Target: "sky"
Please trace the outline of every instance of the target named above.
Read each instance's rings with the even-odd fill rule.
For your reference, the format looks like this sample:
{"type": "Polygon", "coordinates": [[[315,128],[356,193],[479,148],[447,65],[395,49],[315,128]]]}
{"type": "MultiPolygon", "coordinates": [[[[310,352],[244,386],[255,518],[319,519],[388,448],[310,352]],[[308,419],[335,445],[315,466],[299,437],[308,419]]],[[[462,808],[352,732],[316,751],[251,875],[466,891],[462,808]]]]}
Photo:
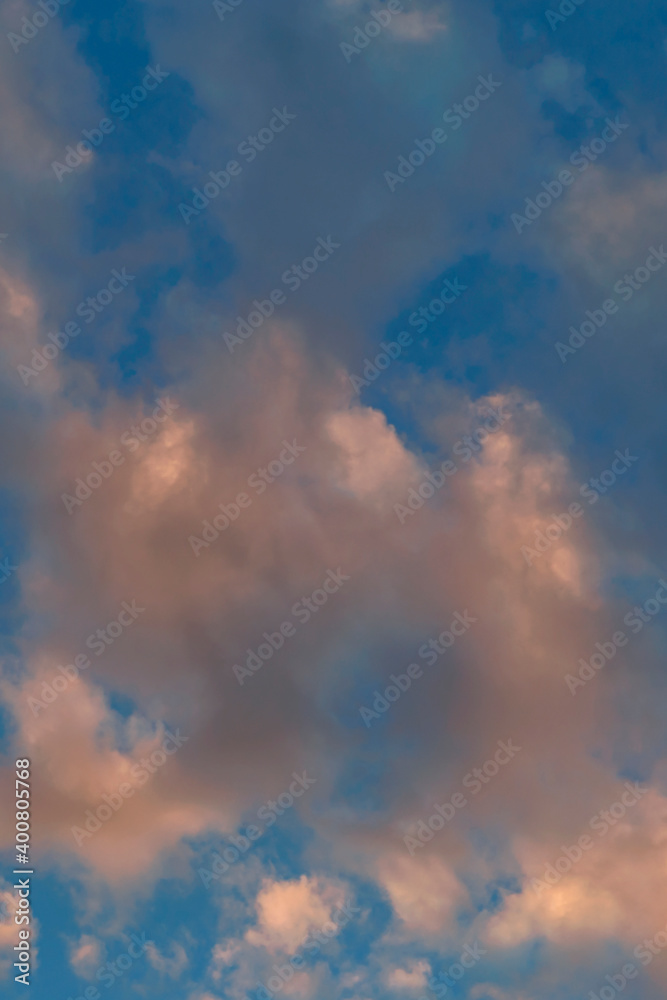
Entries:
{"type": "Polygon", "coordinates": [[[667,0],[634,6],[612,0],[314,0],[5,0],[0,6],[0,382],[0,755],[0,996],[48,1000],[530,1000],[661,1000],[667,988],[667,537],[664,445],[667,278],[667,0]]]}

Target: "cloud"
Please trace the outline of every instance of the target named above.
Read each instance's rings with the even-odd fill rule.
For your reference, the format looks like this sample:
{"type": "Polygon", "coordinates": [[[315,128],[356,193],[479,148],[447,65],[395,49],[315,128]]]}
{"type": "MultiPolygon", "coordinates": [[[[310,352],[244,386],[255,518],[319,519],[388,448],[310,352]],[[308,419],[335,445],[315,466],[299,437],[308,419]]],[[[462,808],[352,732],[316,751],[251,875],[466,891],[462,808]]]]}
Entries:
{"type": "Polygon", "coordinates": [[[650,246],[660,247],[664,227],[665,215],[664,210],[667,176],[661,173],[649,175],[638,173],[621,175],[608,169],[605,164],[592,164],[574,186],[564,206],[559,223],[561,246],[567,246],[598,284],[606,284],[609,292],[613,297],[612,284],[628,270],[633,271],[645,262],[650,246]]]}
{"type": "Polygon", "coordinates": [[[30,934],[29,942],[31,970],[39,968],[39,950],[38,942],[40,934],[40,923],[31,913],[29,926],[24,923],[19,926],[16,922],[17,904],[17,892],[13,885],[0,878],[0,971],[4,975],[10,976],[13,964],[17,959],[15,949],[19,943],[19,929],[29,930],[30,934]]]}
{"type": "Polygon", "coordinates": [[[431,972],[430,964],[426,961],[422,960],[411,963],[408,968],[397,967],[388,971],[386,978],[387,986],[391,989],[400,992],[411,992],[420,990],[426,988],[427,979],[431,972]]]}
{"type": "MultiPolygon", "coordinates": [[[[364,969],[342,935],[284,993],[333,1000],[343,983],[360,998],[374,996],[387,973],[397,990],[418,983],[424,955],[449,958],[471,921],[501,960],[490,997],[551,992],[513,967],[514,952],[539,941],[551,957],[584,945],[588,962],[664,928],[664,726],[660,717],[662,625],[657,623],[573,700],[562,679],[620,620],[662,558],[660,427],[653,410],[664,353],[658,336],[661,278],[569,365],[559,367],[552,344],[660,239],[664,210],[664,50],[652,24],[637,17],[625,32],[619,3],[595,26],[582,9],[574,33],[506,2],[468,5],[450,20],[446,4],[411,4],[349,65],[339,44],[370,12],[362,0],[247,2],[221,20],[212,6],[152,0],[92,21],[72,3],[0,70],[5,178],[2,213],[3,398],[12,429],[2,443],[8,546],[20,543],[19,568],[3,590],[5,742],[33,759],[40,870],[73,885],[72,961],[89,969],[98,940],[76,926],[93,901],[124,898],[115,921],[165,898],[164,874],[180,900],[169,919],[199,925],[212,981],[184,987],[197,1000],[247,993],[297,941],[327,919],[348,883],[372,900],[356,931],[364,969]],[[630,500],[605,497],[528,565],[521,552],[574,500],[601,451],[636,442],[650,455],[630,500]],[[651,779],[646,803],[546,894],[530,894],[530,879],[586,825],[592,801],[604,805],[628,772],[651,779]],[[632,120],[632,130],[519,238],[508,218],[607,116],[632,120]],[[111,96],[133,86],[149,59],[170,69],[164,90],[59,185],[50,164],[105,114],[111,96]],[[196,868],[306,768],[318,781],[201,903],[196,868]],[[454,271],[469,288],[358,401],[348,377],[454,271]],[[138,275],[134,287],[24,388],[15,369],[123,264],[138,275]],[[235,187],[185,226],[177,209],[271,117],[274,104],[297,115],[285,136],[244,166],[235,187]],[[232,356],[221,337],[332,229],[340,248],[232,356]],[[491,71],[502,82],[498,95],[461,125],[392,195],[382,177],[491,71]],[[68,512],[62,499],[116,448],[125,430],[149,415],[157,392],[174,392],[177,414],[68,512]],[[80,846],[71,831],[159,747],[167,726],[190,740],[80,846]],[[294,609],[339,568],[349,579],[241,686],[232,670],[295,618],[294,609]],[[412,859],[403,848],[403,833],[464,786],[468,804],[412,859]],[[474,796],[461,780],[510,737],[523,748],[516,761],[474,796]],[[423,673],[368,729],[358,712],[414,661],[423,673]],[[134,598],[146,611],[97,658],[86,642],[134,598]],[[27,703],[84,650],[92,664],[35,717],[27,703]],[[475,616],[474,630],[431,665],[422,653],[459,612],[475,616]],[[509,419],[465,459],[456,444],[476,431],[490,406],[507,408],[509,419]],[[293,439],[306,450],[260,493],[250,484],[293,439]],[[448,457],[457,472],[428,498],[412,492],[448,457]],[[394,506],[414,501],[402,524],[394,506]],[[206,536],[197,556],[189,540],[206,536]]],[[[149,949],[149,974],[179,975],[185,968],[182,926],[168,926],[164,944],[149,949]]],[[[0,14],[4,32],[17,28],[24,8],[12,2],[0,14]]],[[[3,845],[12,845],[11,816],[0,821],[3,845]]],[[[571,965],[552,966],[571,983],[571,965]]]]}
{"type": "Polygon", "coordinates": [[[171,947],[171,955],[168,956],[164,954],[152,943],[147,946],[146,951],[149,962],[159,973],[166,975],[173,979],[178,979],[189,963],[188,955],[183,946],[178,942],[174,942],[171,947]]]}
{"type": "Polygon", "coordinates": [[[17,926],[14,921],[14,915],[16,908],[16,898],[14,892],[8,883],[4,882],[0,884],[0,949],[3,951],[7,950],[10,954],[12,945],[16,944],[17,935],[17,926]]]}
{"type": "Polygon", "coordinates": [[[99,940],[91,935],[84,935],[77,941],[72,943],[70,947],[70,965],[79,978],[91,979],[101,963],[103,952],[103,945],[99,940]]]}
{"type": "Polygon", "coordinates": [[[521,892],[505,896],[503,907],[489,919],[485,932],[486,940],[500,948],[510,948],[542,936],[557,945],[574,948],[584,941],[591,944],[613,938],[623,942],[630,950],[645,938],[651,938],[667,924],[667,911],[662,900],[667,886],[667,855],[665,847],[664,824],[667,813],[667,799],[652,789],[619,820],[614,822],[615,809],[609,806],[626,791],[622,786],[608,791],[605,804],[612,826],[598,819],[592,833],[588,823],[583,823],[577,834],[588,833],[594,843],[573,863],[568,863],[564,850],[567,846],[571,857],[577,858],[577,835],[571,834],[548,845],[544,838],[538,843],[517,839],[516,852],[526,876],[521,892]],[[551,884],[555,876],[545,877],[546,861],[558,862],[557,872],[564,870],[559,881],[551,884]]]}
{"type": "MultiPolygon", "coordinates": [[[[448,659],[452,666],[425,676],[391,713],[390,728],[419,717],[434,743],[396,765],[393,817],[420,814],[415,795],[437,794],[443,783],[438,706],[457,675],[467,710],[451,724],[463,742],[446,771],[454,782],[488,752],[487,729],[501,707],[504,727],[493,739],[528,736],[537,755],[563,743],[556,718],[532,720],[530,685],[551,677],[568,712],[586,717],[584,700],[573,710],[562,678],[564,666],[599,635],[595,537],[582,521],[529,568],[520,550],[572,497],[575,485],[560,443],[538,405],[516,391],[468,402],[455,393],[463,419],[426,425],[438,458],[455,457],[457,474],[402,525],[393,510],[437,463],[407,446],[379,411],[352,401],[350,385],[338,366],[313,367],[296,332],[279,325],[268,330],[231,372],[212,355],[179,394],[179,408],[165,428],[140,447],[70,516],[59,497],[117,446],[122,433],[144,415],[135,401],[114,398],[96,421],[64,406],[50,429],[36,504],[52,540],[49,564],[35,560],[22,569],[29,609],[43,622],[43,633],[21,640],[28,673],[5,690],[20,729],[20,739],[43,764],[44,840],[60,851],[72,851],[71,827],[123,781],[136,761],[159,745],[164,721],[180,726],[191,742],[168,763],[168,782],[159,773],[80,849],[90,865],[117,881],[150,874],[159,851],[175,850],[182,837],[234,831],[243,814],[284,789],[296,767],[318,774],[316,797],[327,794],[335,777],[329,754],[344,761],[356,748],[343,739],[312,693],[312,644],[328,644],[333,656],[318,678],[358,724],[357,676],[336,669],[336,653],[346,662],[364,634],[377,651],[363,682],[371,686],[407,664],[424,641],[440,632],[455,611],[467,609],[482,623],[448,659]],[[231,668],[290,617],[293,604],[319,586],[328,568],[340,567],[351,581],[291,639],[289,648],[241,688],[231,668]],[[123,602],[136,598],[145,612],[37,719],[26,702],[86,645],[86,637],[114,618],[123,602]],[[195,558],[188,540],[245,490],[253,502],[195,558]],[[284,440],[296,440],[305,452],[259,495],[249,484],[250,477],[279,454],[284,440]],[[451,450],[462,434],[476,430],[490,407],[505,406],[510,417],[469,457],[451,450]],[[109,709],[108,691],[128,691],[137,707],[124,723],[109,709]],[[231,432],[228,419],[243,399],[250,416],[231,432]],[[465,720],[470,714],[490,721],[472,733],[465,720]]],[[[449,922],[463,894],[451,868],[434,859],[422,868],[401,858],[380,864],[380,878],[406,928],[432,933],[449,922]]],[[[562,767],[579,751],[574,715],[569,744],[562,767]]],[[[498,805],[492,788],[482,808],[498,805]]]]}
{"type": "Polygon", "coordinates": [[[70,682],[69,687],[37,717],[29,706],[28,698],[40,698],[45,680],[52,681],[56,671],[56,662],[52,660],[47,671],[44,661],[35,677],[20,686],[4,682],[3,693],[21,728],[22,744],[36,769],[32,784],[41,801],[44,822],[41,830],[33,832],[34,843],[70,862],[76,854],[106,879],[122,881],[150,871],[162,851],[173,847],[184,837],[222,819],[220,812],[199,806],[185,790],[176,756],[166,758],[171,780],[165,785],[154,767],[152,780],[142,763],[161,748],[165,738],[164,726],[153,727],[150,721],[136,714],[123,721],[110,709],[100,689],[81,678],[70,682]],[[120,804],[113,815],[95,828],[95,816],[100,806],[111,812],[105,804],[105,794],[120,804]],[[133,788],[132,796],[124,800],[119,793],[120,786],[133,788]],[[129,745],[127,750],[119,749],[119,742],[129,745]]]}
{"type": "Polygon", "coordinates": [[[313,930],[319,930],[331,921],[333,912],[345,903],[345,892],[342,886],[330,880],[304,877],[284,882],[265,880],[256,900],[257,926],[248,930],[245,936],[246,941],[253,946],[264,948],[271,952],[295,952],[313,930]]]}
{"type": "Polygon", "coordinates": [[[337,446],[339,470],[338,483],[363,501],[371,500],[380,505],[398,495],[405,482],[417,477],[420,466],[401,443],[394,429],[388,426],[386,419],[379,411],[364,407],[356,407],[333,413],[327,422],[326,429],[333,443],[337,446]]]}
{"type": "MultiPolygon", "coordinates": [[[[6,371],[6,378],[13,380],[13,390],[17,394],[22,391],[35,390],[37,395],[54,393],[62,386],[57,367],[50,363],[37,377],[19,373],[19,365],[26,369],[33,364],[33,349],[43,347],[41,327],[43,317],[40,305],[34,293],[20,277],[0,267],[0,303],[4,315],[1,355],[6,371]]],[[[51,341],[44,341],[52,346],[51,341]]]]}
{"type": "Polygon", "coordinates": [[[469,995],[471,1000],[534,1000],[534,998],[523,992],[517,993],[513,990],[507,990],[490,983],[480,983],[471,987],[469,995]]]}
{"type": "Polygon", "coordinates": [[[379,865],[378,880],[388,893],[394,911],[408,932],[416,935],[434,935],[450,929],[454,926],[457,908],[467,900],[466,891],[454,874],[443,861],[436,857],[413,859],[406,855],[393,854],[383,859],[379,865]]]}
{"type": "Polygon", "coordinates": [[[397,38],[404,41],[427,42],[438,32],[447,30],[447,26],[440,21],[440,12],[436,10],[426,11],[413,10],[407,13],[401,13],[394,16],[388,27],[392,34],[397,38]]]}

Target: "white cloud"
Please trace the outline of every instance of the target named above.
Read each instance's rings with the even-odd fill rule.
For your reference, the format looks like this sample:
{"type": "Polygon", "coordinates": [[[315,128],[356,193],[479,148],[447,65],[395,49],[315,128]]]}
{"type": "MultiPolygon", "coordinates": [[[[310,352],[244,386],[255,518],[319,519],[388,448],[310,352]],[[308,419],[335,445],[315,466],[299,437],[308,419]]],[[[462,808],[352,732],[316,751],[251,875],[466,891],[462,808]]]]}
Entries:
{"type": "Polygon", "coordinates": [[[246,934],[247,943],[275,952],[279,951],[294,952],[313,930],[318,930],[330,922],[334,910],[342,906],[345,901],[344,889],[338,884],[326,879],[312,878],[303,875],[300,879],[284,882],[265,880],[256,900],[258,923],[256,928],[251,928],[246,934]]]}

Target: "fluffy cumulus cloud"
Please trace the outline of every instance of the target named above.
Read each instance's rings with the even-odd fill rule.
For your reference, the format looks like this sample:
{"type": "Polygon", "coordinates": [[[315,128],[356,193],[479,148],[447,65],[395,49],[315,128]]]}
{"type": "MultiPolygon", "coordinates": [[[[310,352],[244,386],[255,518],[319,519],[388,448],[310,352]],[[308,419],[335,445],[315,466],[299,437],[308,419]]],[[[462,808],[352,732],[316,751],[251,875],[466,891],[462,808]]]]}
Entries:
{"type": "Polygon", "coordinates": [[[7,5],[0,18],[8,43],[0,78],[3,113],[0,272],[2,417],[0,513],[1,797],[0,965],[14,976],[23,867],[30,885],[30,981],[36,1000],[101,984],[141,996],[195,1000],[384,1000],[392,997],[551,1000],[574,993],[610,1000],[629,983],[640,1000],[664,992],[667,942],[667,756],[664,671],[666,571],[661,434],[664,188],[664,13],[582,3],[554,22],[539,3],[361,3],[356,0],[218,0],[194,10],[180,0],[73,4],[7,5]],[[29,768],[30,868],[17,850],[15,799],[18,760],[29,768]]]}
{"type": "Polygon", "coordinates": [[[282,883],[265,881],[256,899],[256,907],[258,918],[257,926],[246,933],[246,940],[252,945],[265,948],[272,952],[292,952],[307,938],[310,931],[331,921],[333,907],[340,908],[344,902],[344,891],[335,884],[321,883],[303,876],[299,879],[282,883]]]}

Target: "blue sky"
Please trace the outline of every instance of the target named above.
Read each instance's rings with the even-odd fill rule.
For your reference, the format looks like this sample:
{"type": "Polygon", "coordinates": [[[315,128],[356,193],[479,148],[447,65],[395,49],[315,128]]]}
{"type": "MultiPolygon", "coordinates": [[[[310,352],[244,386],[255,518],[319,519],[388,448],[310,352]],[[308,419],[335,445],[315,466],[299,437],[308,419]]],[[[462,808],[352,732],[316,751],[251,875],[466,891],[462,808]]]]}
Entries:
{"type": "Polygon", "coordinates": [[[613,1],[309,0],[74,2],[12,0],[1,7],[0,294],[3,440],[0,491],[0,729],[3,797],[0,956],[7,997],[26,988],[14,980],[14,761],[31,760],[31,988],[33,997],[288,1000],[553,1000],[663,997],[667,980],[665,679],[664,373],[667,3],[635,8],[613,1]]]}

